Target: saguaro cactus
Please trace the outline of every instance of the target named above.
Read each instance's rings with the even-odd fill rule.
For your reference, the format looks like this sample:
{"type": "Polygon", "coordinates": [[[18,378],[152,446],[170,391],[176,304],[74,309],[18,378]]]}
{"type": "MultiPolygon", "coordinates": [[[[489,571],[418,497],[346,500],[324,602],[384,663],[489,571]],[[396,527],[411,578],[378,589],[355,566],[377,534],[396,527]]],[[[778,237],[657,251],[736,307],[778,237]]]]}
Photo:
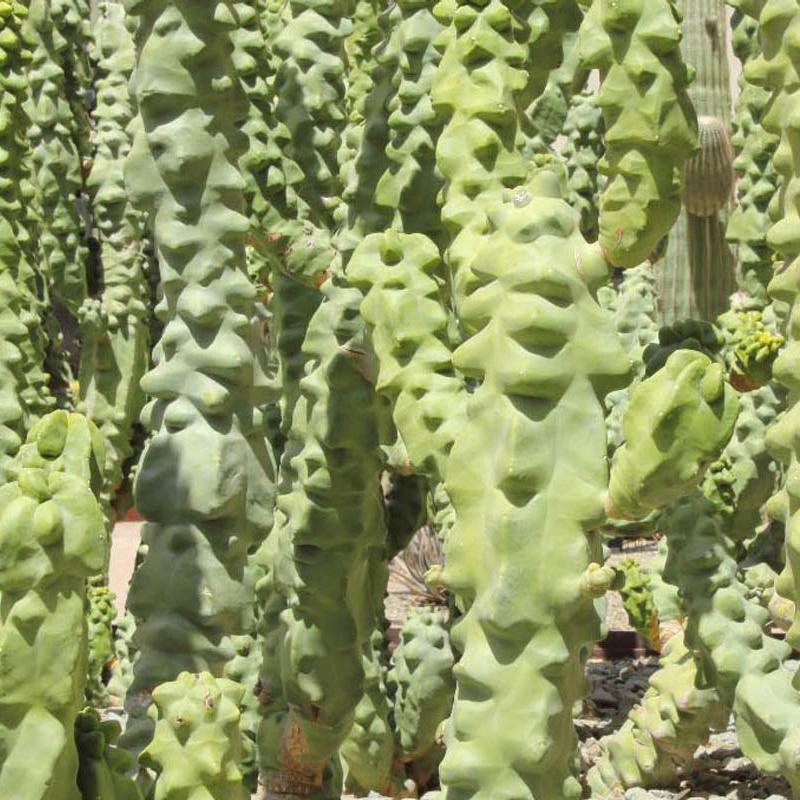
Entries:
{"type": "Polygon", "coordinates": [[[9,467],[10,482],[0,487],[0,650],[0,795],[25,800],[78,800],[78,757],[72,730],[82,705],[87,666],[87,635],[84,614],[86,579],[105,566],[107,539],[101,511],[91,489],[99,489],[100,466],[103,460],[102,439],[96,429],[83,418],[60,410],[42,419],[30,432],[27,441],[9,467]]]}
{"type": "MultiPolygon", "coordinates": [[[[236,165],[247,141],[236,125],[247,113],[247,103],[233,66],[230,30],[238,23],[230,1],[199,5],[190,0],[128,0],[126,8],[141,17],[137,39],[139,57],[133,82],[140,118],[126,168],[126,182],[133,201],[151,215],[164,296],[157,311],[166,327],[154,354],[155,366],[142,380],[142,388],[153,397],[142,415],[153,435],[143,455],[134,485],[137,507],[148,522],[142,534],[149,550],[130,587],[129,606],[138,619],[136,638],[140,651],[127,706],[139,717],[153,687],[187,670],[220,674],[232,651],[226,635],[246,632],[251,628],[252,588],[244,578],[248,548],[263,537],[271,524],[274,480],[260,411],[266,392],[259,332],[253,320],[255,291],[246,274],[243,181],[236,165]]],[[[129,725],[130,742],[138,733],[129,725]]]]}

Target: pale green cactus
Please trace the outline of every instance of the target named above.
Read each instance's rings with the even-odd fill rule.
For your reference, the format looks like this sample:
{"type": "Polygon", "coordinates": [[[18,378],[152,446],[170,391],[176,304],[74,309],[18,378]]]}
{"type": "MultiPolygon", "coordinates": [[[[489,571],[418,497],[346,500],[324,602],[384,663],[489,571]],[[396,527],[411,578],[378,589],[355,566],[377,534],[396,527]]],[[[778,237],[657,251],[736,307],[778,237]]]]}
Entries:
{"type": "Polygon", "coordinates": [[[87,702],[95,706],[107,705],[108,693],[104,680],[104,673],[114,657],[114,645],[112,624],[116,616],[116,609],[114,604],[115,596],[106,586],[90,585],[87,590],[88,606],[87,622],[89,647],[88,664],[88,678],[85,693],[87,702]]]}
{"type": "Polygon", "coordinates": [[[697,351],[678,349],[670,355],[665,364],[633,390],[623,423],[625,443],[614,453],[608,499],[609,516],[642,517],[676,499],[692,489],[731,437],[739,410],[737,394],[725,381],[723,368],[697,351]]]}
{"type": "Polygon", "coordinates": [[[25,800],[81,800],[77,785],[78,759],[73,728],[83,704],[88,655],[87,629],[84,614],[86,579],[105,566],[108,542],[101,511],[92,490],[99,489],[100,470],[103,460],[103,443],[98,430],[81,416],[57,410],[32,427],[26,443],[6,469],[9,482],[0,487],[2,513],[0,517],[0,757],[0,795],[25,800]]]}
{"type": "Polygon", "coordinates": [[[143,763],[155,770],[158,776],[155,785],[154,800],[246,800],[250,795],[243,787],[240,769],[241,747],[239,728],[239,704],[243,690],[239,685],[223,678],[216,678],[207,672],[196,675],[184,672],[171,682],[162,684],[154,690],[151,715],[156,721],[153,740],[141,756],[143,763]]]}
{"type": "Polygon", "coordinates": [[[587,643],[600,635],[600,621],[592,601],[610,585],[612,575],[601,567],[600,541],[587,534],[603,519],[602,494],[606,485],[604,412],[599,397],[628,380],[629,367],[610,320],[598,306],[593,293],[609,277],[606,262],[580,238],[577,214],[558,198],[563,190],[558,174],[545,169],[490,215],[491,228],[472,258],[481,268],[460,307],[462,325],[474,334],[453,352],[454,365],[480,386],[469,398],[467,422],[458,434],[448,462],[446,484],[455,512],[455,524],[447,539],[442,580],[465,609],[452,631],[453,648],[458,654],[456,702],[445,732],[446,753],[439,772],[446,796],[579,798],[571,709],[584,690],[583,663],[587,643]],[[553,499],[569,484],[571,501],[567,508],[553,499]],[[557,450],[545,445],[555,435],[561,444],[557,450]],[[573,441],[567,431],[581,432],[573,441]]]}
{"type": "Polygon", "coordinates": [[[680,21],[676,3],[672,0],[618,3],[611,0],[601,0],[592,4],[581,27],[581,54],[585,67],[600,69],[602,82],[596,99],[604,115],[606,152],[599,168],[609,179],[600,200],[599,243],[606,257],[614,266],[633,267],[647,259],[675,221],[680,209],[681,167],[698,146],[695,114],[686,92],[691,76],[682,60],[679,46],[681,38],[680,21]],[[651,104],[631,103],[645,84],[651,104]]]}

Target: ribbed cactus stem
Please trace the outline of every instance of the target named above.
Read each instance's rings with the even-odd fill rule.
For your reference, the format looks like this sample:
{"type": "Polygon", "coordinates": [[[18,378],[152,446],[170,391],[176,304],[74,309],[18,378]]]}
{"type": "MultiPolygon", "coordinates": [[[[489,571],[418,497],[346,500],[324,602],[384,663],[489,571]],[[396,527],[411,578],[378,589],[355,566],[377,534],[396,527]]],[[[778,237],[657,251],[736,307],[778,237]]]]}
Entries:
{"type": "Polygon", "coordinates": [[[737,154],[733,165],[738,177],[736,184],[736,205],[729,218],[726,233],[727,240],[737,248],[738,264],[737,281],[749,299],[745,303],[751,308],[762,308],[768,303],[767,286],[773,274],[773,254],[767,243],[767,231],[771,224],[768,209],[779,193],[778,189],[780,178],[772,163],[779,136],[765,130],[762,118],[771,94],[768,90],[754,84],[747,79],[748,66],[760,53],[758,22],[741,8],[737,8],[732,18],[732,43],[734,51],[742,62],[743,71],[739,79],[740,94],[737,98],[733,126],[732,144],[737,154]]]}
{"type": "MultiPolygon", "coordinates": [[[[131,200],[151,217],[164,297],[156,310],[165,327],[154,354],[155,365],[141,383],[151,398],[142,417],[153,434],[142,457],[135,481],[136,506],[148,523],[142,533],[149,550],[132,583],[128,603],[139,622],[135,639],[140,649],[134,681],[127,699],[129,710],[139,720],[153,688],[185,671],[220,673],[232,653],[226,636],[251,630],[252,587],[245,578],[248,547],[263,538],[272,521],[274,479],[260,409],[268,393],[262,362],[264,355],[254,314],[255,290],[246,273],[244,181],[236,165],[248,142],[238,127],[247,114],[247,102],[234,67],[230,32],[239,23],[232,3],[226,0],[199,5],[191,0],[127,0],[126,9],[140,18],[137,40],[138,59],[132,86],[140,117],[124,174],[131,200]]],[[[128,724],[129,742],[140,747],[150,731],[128,724]]]]}
{"type": "Polygon", "coordinates": [[[0,191],[0,467],[13,455],[23,441],[28,412],[24,391],[26,384],[23,344],[29,335],[23,317],[28,301],[26,281],[33,268],[33,251],[28,230],[22,219],[26,201],[21,189],[26,180],[29,152],[25,137],[28,121],[22,106],[27,90],[25,70],[31,54],[26,44],[23,29],[27,15],[27,6],[15,1],[0,22],[3,39],[0,49],[3,61],[3,73],[0,88],[0,151],[4,165],[4,173],[0,191]]]}

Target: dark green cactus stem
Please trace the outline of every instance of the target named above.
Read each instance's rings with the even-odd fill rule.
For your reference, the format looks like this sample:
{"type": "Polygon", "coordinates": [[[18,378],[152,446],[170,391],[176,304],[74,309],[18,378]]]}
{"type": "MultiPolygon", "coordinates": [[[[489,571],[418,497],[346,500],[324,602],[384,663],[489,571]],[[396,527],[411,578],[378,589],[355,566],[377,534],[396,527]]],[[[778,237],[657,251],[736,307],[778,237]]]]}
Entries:
{"type": "Polygon", "coordinates": [[[77,779],[81,800],[143,800],[136,783],[126,775],[132,764],[131,756],[115,744],[121,733],[121,727],[116,720],[101,720],[97,710],[86,708],[79,714],[75,724],[75,737],[79,759],[79,766],[77,779]]]}
{"type": "Polygon", "coordinates": [[[220,673],[233,652],[227,636],[249,632],[252,625],[252,587],[246,579],[247,553],[271,528],[274,497],[274,472],[260,409],[268,397],[259,327],[254,320],[255,290],[246,272],[244,181],[236,166],[248,140],[238,127],[247,114],[247,101],[234,68],[230,32],[239,23],[232,3],[226,0],[200,5],[190,0],[126,0],[126,10],[140,18],[137,40],[138,59],[132,85],[140,116],[124,174],[131,200],[151,217],[164,295],[156,311],[165,327],[154,354],[155,367],[142,379],[142,387],[152,398],[142,416],[152,434],[135,477],[136,506],[148,523],[142,533],[148,551],[131,584],[128,604],[138,621],[136,640],[140,652],[126,703],[131,716],[125,739],[131,747],[141,747],[152,729],[142,718],[153,688],[185,671],[220,673]]]}
{"type": "Polygon", "coordinates": [[[23,318],[28,301],[25,283],[27,273],[33,270],[31,243],[23,218],[25,199],[21,192],[21,185],[26,179],[26,165],[29,154],[25,139],[27,119],[22,107],[27,88],[25,71],[31,56],[22,30],[27,16],[27,6],[17,2],[8,6],[8,12],[0,20],[3,39],[0,50],[3,67],[0,83],[0,150],[5,170],[0,189],[0,328],[0,466],[16,452],[23,440],[29,410],[23,396],[26,383],[23,343],[29,334],[23,318]]]}
{"type": "MultiPolygon", "coordinates": [[[[454,658],[450,643],[446,613],[441,609],[423,607],[410,610],[400,631],[398,645],[392,656],[392,668],[387,677],[388,682],[393,689],[394,724],[396,728],[401,761],[411,764],[412,773],[416,762],[424,765],[430,771],[445,753],[441,741],[441,727],[451,710],[455,688],[455,681],[452,673],[454,658]]],[[[424,786],[426,775],[415,774],[416,782],[424,786]]]]}
{"type": "Polygon", "coordinates": [[[733,185],[733,153],[730,141],[730,109],[732,104],[728,63],[727,20],[724,0],[684,0],[681,50],[684,60],[695,69],[696,77],[687,92],[699,116],[700,150],[684,167],[683,210],[668,239],[665,257],[658,270],[662,320],[667,324],[690,316],[713,321],[726,308],[729,296],[735,289],[735,260],[725,241],[725,219],[720,215],[728,206],[733,185]]]}
{"type": "Polygon", "coordinates": [[[353,30],[345,42],[345,49],[348,63],[346,105],[348,117],[351,123],[363,118],[363,103],[372,86],[373,50],[383,38],[384,34],[379,23],[382,4],[379,0],[356,0],[353,18],[353,30]]]}
{"type": "Polygon", "coordinates": [[[402,0],[398,4],[401,16],[395,23],[394,31],[397,38],[393,45],[399,52],[399,68],[393,79],[395,93],[388,103],[389,142],[386,151],[388,167],[381,176],[375,190],[374,201],[390,218],[392,228],[408,233],[423,233],[439,244],[442,237],[436,198],[443,184],[435,169],[436,147],[444,122],[431,101],[431,91],[442,56],[437,46],[443,28],[432,12],[434,4],[425,0],[402,0]]]}
{"type": "Polygon", "coordinates": [[[394,797],[402,787],[402,775],[395,771],[395,733],[391,718],[391,708],[386,685],[386,667],[383,662],[385,650],[384,631],[376,627],[372,634],[369,649],[363,661],[364,675],[364,692],[355,710],[353,726],[339,751],[345,768],[344,786],[349,793],[359,796],[374,791],[394,797]]]}
{"type": "Polygon", "coordinates": [[[329,763],[352,726],[355,709],[363,694],[363,661],[375,623],[374,585],[380,580],[373,570],[385,560],[386,534],[384,513],[378,488],[384,459],[379,444],[391,440],[386,406],[374,393],[362,322],[357,312],[362,296],[333,278],[323,285],[324,300],[310,320],[302,349],[308,360],[282,460],[275,527],[259,558],[269,569],[260,591],[265,600],[262,623],[265,634],[261,683],[264,700],[264,719],[259,734],[260,761],[265,794],[338,795],[336,785],[323,786],[329,763]]]}
{"type": "Polygon", "coordinates": [[[388,653],[386,637],[387,621],[383,610],[389,579],[388,564],[398,553],[406,548],[414,535],[425,522],[425,493],[428,482],[419,475],[384,474],[382,482],[386,522],[386,541],[384,550],[372,549],[373,562],[368,571],[374,617],[372,633],[362,661],[364,669],[364,693],[355,710],[354,723],[339,752],[346,768],[345,785],[353,794],[364,794],[372,789],[392,796],[402,788],[403,776],[396,762],[397,744],[386,683],[388,653]]]}
{"type": "Polygon", "coordinates": [[[126,195],[123,174],[124,161],[130,149],[130,136],[127,129],[134,115],[128,93],[128,83],[135,61],[135,51],[132,36],[126,27],[124,8],[116,2],[103,2],[95,29],[96,48],[98,52],[93,165],[86,184],[91,197],[97,231],[103,289],[100,297],[87,300],[80,310],[82,342],[78,409],[96,423],[106,439],[105,481],[103,502],[108,518],[115,489],[121,484],[123,463],[133,455],[131,438],[134,421],[139,417],[144,400],[139,384],[148,363],[149,338],[147,297],[143,271],[146,259],[143,240],[144,218],[132,206],[126,195]]]}
{"type": "Polygon", "coordinates": [[[588,241],[596,241],[598,237],[598,202],[600,178],[597,165],[604,152],[603,139],[603,115],[596,102],[596,92],[588,88],[572,96],[563,129],[566,140],[560,152],[566,162],[569,177],[567,200],[572,207],[577,209],[581,216],[581,232],[588,241]]]}
{"type": "Polygon", "coordinates": [[[760,52],[757,20],[737,8],[732,19],[732,46],[744,66],[739,81],[740,93],[736,103],[731,142],[737,154],[733,166],[738,178],[736,184],[736,206],[729,217],[726,233],[726,240],[737,248],[738,264],[737,282],[747,297],[747,307],[759,309],[768,304],[767,286],[773,274],[773,255],[767,243],[767,231],[770,226],[768,211],[770,203],[779,193],[779,178],[772,161],[779,136],[764,130],[762,117],[770,96],[769,91],[748,81],[746,76],[747,66],[760,52]]]}
{"type": "MultiPolygon", "coordinates": [[[[446,484],[455,511],[456,523],[448,537],[442,583],[455,593],[465,612],[452,630],[453,649],[461,656],[454,670],[458,689],[445,737],[447,751],[439,771],[446,798],[578,798],[581,792],[577,777],[571,709],[584,692],[583,666],[589,643],[600,635],[600,622],[593,601],[609,587],[613,573],[598,566],[602,559],[599,538],[588,534],[604,519],[602,499],[606,483],[606,436],[601,396],[628,381],[629,368],[610,319],[594,300],[597,289],[608,277],[608,264],[580,237],[578,214],[558,198],[563,191],[559,174],[544,169],[489,216],[490,227],[484,237],[473,236],[474,263],[481,265],[460,308],[461,323],[472,335],[454,352],[454,365],[480,386],[469,398],[467,422],[457,436],[448,462],[446,484]],[[569,484],[569,507],[556,500],[569,484]]],[[[507,30],[495,4],[494,31],[507,30]]]]}
{"type": "Polygon", "coordinates": [[[63,65],[65,79],[66,97],[71,107],[74,123],[74,142],[83,159],[90,158],[91,144],[88,95],[90,91],[93,77],[91,58],[91,51],[93,43],[93,29],[91,18],[90,0],[51,0],[50,4],[52,21],[56,29],[56,35],[63,39],[63,65]]]}
{"type": "Polygon", "coordinates": [[[108,704],[108,693],[104,681],[104,671],[110,664],[114,656],[114,646],[112,624],[116,616],[116,609],[114,603],[115,595],[105,586],[90,585],[87,590],[88,600],[88,640],[89,644],[88,667],[88,678],[85,692],[86,702],[100,708],[108,704]]]}
{"type": "Polygon", "coordinates": [[[287,137],[283,144],[287,154],[297,166],[302,180],[294,184],[294,218],[287,221],[287,230],[274,229],[277,246],[289,251],[285,259],[285,268],[296,279],[307,284],[319,286],[330,266],[331,247],[330,238],[337,225],[342,193],[338,156],[346,121],[345,98],[345,40],[352,30],[353,0],[289,0],[281,14],[282,27],[272,42],[273,51],[281,59],[274,80],[276,120],[285,127],[287,137]]]}
{"type": "Polygon", "coordinates": [[[678,11],[674,0],[651,0],[647,2],[618,3],[613,0],[600,0],[592,4],[581,27],[581,51],[584,67],[600,69],[602,82],[596,100],[604,114],[606,154],[599,167],[609,180],[600,198],[599,243],[605,256],[613,265],[628,268],[640,264],[652,254],[661,238],[669,231],[680,211],[681,167],[697,147],[695,114],[686,91],[691,78],[679,50],[681,35],[678,11]],[[651,102],[647,106],[630,100],[646,92],[651,102]]]}
{"type": "Polygon", "coordinates": [[[183,672],[172,682],[163,684],[154,690],[152,715],[156,722],[153,741],[142,754],[142,762],[157,772],[154,800],[247,800],[250,795],[243,787],[240,769],[241,747],[239,728],[239,706],[243,688],[225,678],[216,678],[207,672],[195,675],[183,672]]]}
{"type": "Polygon", "coordinates": [[[32,146],[33,178],[39,192],[43,226],[40,243],[52,280],[54,297],[75,317],[87,293],[86,267],[88,252],[84,239],[86,221],[81,215],[77,200],[84,190],[81,155],[76,145],[77,137],[76,122],[66,95],[66,78],[63,66],[64,51],[68,44],[58,31],[51,13],[55,10],[47,0],[31,0],[27,30],[33,44],[33,55],[28,77],[31,91],[26,110],[30,119],[29,138],[32,146]]]}
{"type": "Polygon", "coordinates": [[[108,542],[102,515],[92,489],[98,490],[104,448],[99,432],[81,416],[57,410],[43,419],[30,430],[27,441],[7,469],[9,482],[0,487],[0,687],[0,796],[31,800],[80,800],[77,784],[78,760],[73,727],[83,702],[87,665],[87,633],[84,612],[86,579],[105,565],[108,542]]]}

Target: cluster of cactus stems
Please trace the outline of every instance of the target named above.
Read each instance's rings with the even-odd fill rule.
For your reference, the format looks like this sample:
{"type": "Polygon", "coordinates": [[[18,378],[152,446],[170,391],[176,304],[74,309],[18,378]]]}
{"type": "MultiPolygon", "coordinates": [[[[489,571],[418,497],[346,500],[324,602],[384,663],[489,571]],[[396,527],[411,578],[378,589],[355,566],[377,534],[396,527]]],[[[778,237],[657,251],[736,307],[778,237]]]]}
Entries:
{"type": "Polygon", "coordinates": [[[783,775],[800,797],[800,683],[783,664],[800,641],[800,533],[798,529],[800,274],[795,104],[800,87],[800,6],[793,0],[736,0],[731,41],[744,69],[734,107],[727,69],[727,22],[722,0],[396,0],[0,0],[0,548],[0,795],[29,800],[245,800],[334,800],[344,791],[402,796],[437,784],[442,800],[554,800],[621,797],[630,786],[660,787],[689,768],[695,748],[733,715],[742,750],[762,771],[783,775]],[[582,776],[572,713],[586,692],[585,661],[603,629],[602,598],[622,577],[604,561],[603,536],[648,534],[663,534],[654,566],[622,565],[629,618],[662,653],[646,694],[582,776]],[[145,526],[124,617],[118,621],[105,577],[116,496],[130,473],[145,526]],[[408,584],[424,598],[397,621],[396,647],[388,646],[390,563],[427,523],[438,556],[408,584]],[[97,710],[124,700],[126,730],[97,710]],[[773,621],[788,629],[785,643],[768,634],[773,621]]]}

